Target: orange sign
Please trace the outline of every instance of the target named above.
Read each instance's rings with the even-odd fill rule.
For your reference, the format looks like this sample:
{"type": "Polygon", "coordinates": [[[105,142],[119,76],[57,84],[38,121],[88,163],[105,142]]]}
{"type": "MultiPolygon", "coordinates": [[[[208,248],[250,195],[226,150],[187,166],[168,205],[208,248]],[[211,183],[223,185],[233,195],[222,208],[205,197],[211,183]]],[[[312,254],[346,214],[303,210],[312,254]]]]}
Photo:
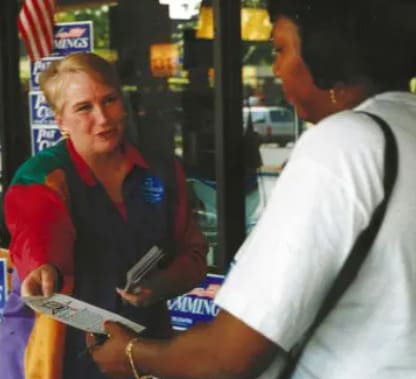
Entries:
{"type": "Polygon", "coordinates": [[[171,43],[165,43],[163,44],[155,44],[151,45],[150,50],[150,63],[152,74],[157,77],[167,77],[174,76],[179,70],[179,50],[178,45],[171,43]]]}

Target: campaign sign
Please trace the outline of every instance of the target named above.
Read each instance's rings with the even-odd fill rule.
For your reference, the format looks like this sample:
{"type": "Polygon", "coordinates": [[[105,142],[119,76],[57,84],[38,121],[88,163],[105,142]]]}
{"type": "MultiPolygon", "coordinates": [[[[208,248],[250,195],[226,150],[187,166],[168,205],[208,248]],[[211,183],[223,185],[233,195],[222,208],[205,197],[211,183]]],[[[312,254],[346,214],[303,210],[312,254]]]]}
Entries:
{"type": "Polygon", "coordinates": [[[82,21],[78,22],[59,23],[54,26],[54,48],[51,56],[57,56],[62,57],[75,52],[89,52],[93,51],[93,25],[91,21],[82,21]]]}
{"type": "Polygon", "coordinates": [[[169,300],[167,302],[173,328],[176,330],[185,330],[194,325],[201,322],[206,322],[211,320],[219,313],[219,307],[214,304],[213,299],[220,288],[224,280],[224,275],[208,274],[206,278],[202,284],[186,294],[169,300]]]}
{"type": "Polygon", "coordinates": [[[59,57],[48,57],[34,62],[30,61],[30,89],[33,91],[38,91],[40,90],[39,85],[39,79],[40,73],[44,71],[53,61],[60,59],[59,57]]]}
{"type": "Polygon", "coordinates": [[[36,154],[46,148],[51,147],[55,145],[62,140],[62,136],[59,130],[56,126],[32,125],[32,153],[36,154]]]}
{"type": "Polygon", "coordinates": [[[0,258],[0,315],[2,315],[3,311],[7,298],[8,289],[7,288],[7,259],[3,258],[0,258]]]}
{"type": "Polygon", "coordinates": [[[38,91],[31,91],[29,94],[30,116],[31,125],[37,124],[38,125],[55,125],[55,121],[52,110],[47,102],[45,97],[42,92],[38,91]]]}

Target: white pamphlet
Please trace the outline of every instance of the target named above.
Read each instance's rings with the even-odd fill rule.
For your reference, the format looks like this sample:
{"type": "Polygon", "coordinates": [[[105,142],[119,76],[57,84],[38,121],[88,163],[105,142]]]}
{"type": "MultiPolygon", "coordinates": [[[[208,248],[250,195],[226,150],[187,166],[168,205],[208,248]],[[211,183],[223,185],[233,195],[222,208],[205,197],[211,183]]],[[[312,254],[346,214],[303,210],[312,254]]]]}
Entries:
{"type": "Polygon", "coordinates": [[[157,246],[153,246],[131,269],[127,272],[126,279],[125,291],[130,292],[133,288],[137,286],[142,279],[152,270],[164,255],[163,251],[157,246]]]}
{"type": "Polygon", "coordinates": [[[48,297],[40,296],[36,296],[22,297],[26,304],[35,311],[40,313],[47,314],[51,317],[59,321],[87,332],[102,334],[106,333],[103,326],[104,321],[112,321],[117,322],[137,333],[141,332],[145,327],[117,314],[63,294],[54,294],[48,297]]]}

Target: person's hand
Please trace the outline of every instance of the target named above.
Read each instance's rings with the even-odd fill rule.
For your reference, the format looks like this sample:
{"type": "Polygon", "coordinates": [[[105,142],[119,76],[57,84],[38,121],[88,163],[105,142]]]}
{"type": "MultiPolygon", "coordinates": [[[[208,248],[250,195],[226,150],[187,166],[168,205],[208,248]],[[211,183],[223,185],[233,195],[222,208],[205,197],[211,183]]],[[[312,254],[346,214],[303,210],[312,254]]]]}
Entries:
{"type": "MultiPolygon", "coordinates": [[[[90,352],[93,359],[99,367],[102,372],[112,378],[132,378],[132,373],[129,361],[125,351],[125,349],[129,341],[137,336],[135,333],[117,323],[111,322],[105,322],[104,327],[108,336],[107,340],[102,344],[92,348],[90,352]]],[[[95,339],[89,332],[86,337],[87,346],[93,346],[95,339]]]]}
{"type": "Polygon", "coordinates": [[[153,274],[139,283],[139,285],[128,292],[120,288],[116,288],[117,293],[122,297],[122,299],[135,306],[148,306],[156,302],[161,300],[161,279],[160,275],[156,271],[153,274]]]}
{"type": "Polygon", "coordinates": [[[49,296],[53,294],[57,287],[58,278],[58,274],[57,270],[54,266],[47,264],[40,266],[29,273],[23,281],[21,287],[21,296],[34,296],[38,295],[49,296]]]}

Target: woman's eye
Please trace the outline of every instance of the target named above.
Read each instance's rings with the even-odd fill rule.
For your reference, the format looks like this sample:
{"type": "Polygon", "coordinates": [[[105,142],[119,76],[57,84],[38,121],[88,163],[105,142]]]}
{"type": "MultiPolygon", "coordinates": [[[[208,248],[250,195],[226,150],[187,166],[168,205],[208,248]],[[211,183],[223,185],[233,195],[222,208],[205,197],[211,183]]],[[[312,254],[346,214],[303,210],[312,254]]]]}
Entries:
{"type": "Polygon", "coordinates": [[[118,98],[117,96],[111,96],[104,99],[104,104],[110,104],[115,102],[118,98]]]}
{"type": "Polygon", "coordinates": [[[86,112],[90,110],[91,110],[92,106],[88,104],[84,104],[86,105],[81,105],[76,108],[76,111],[79,112],[86,112]]]}

